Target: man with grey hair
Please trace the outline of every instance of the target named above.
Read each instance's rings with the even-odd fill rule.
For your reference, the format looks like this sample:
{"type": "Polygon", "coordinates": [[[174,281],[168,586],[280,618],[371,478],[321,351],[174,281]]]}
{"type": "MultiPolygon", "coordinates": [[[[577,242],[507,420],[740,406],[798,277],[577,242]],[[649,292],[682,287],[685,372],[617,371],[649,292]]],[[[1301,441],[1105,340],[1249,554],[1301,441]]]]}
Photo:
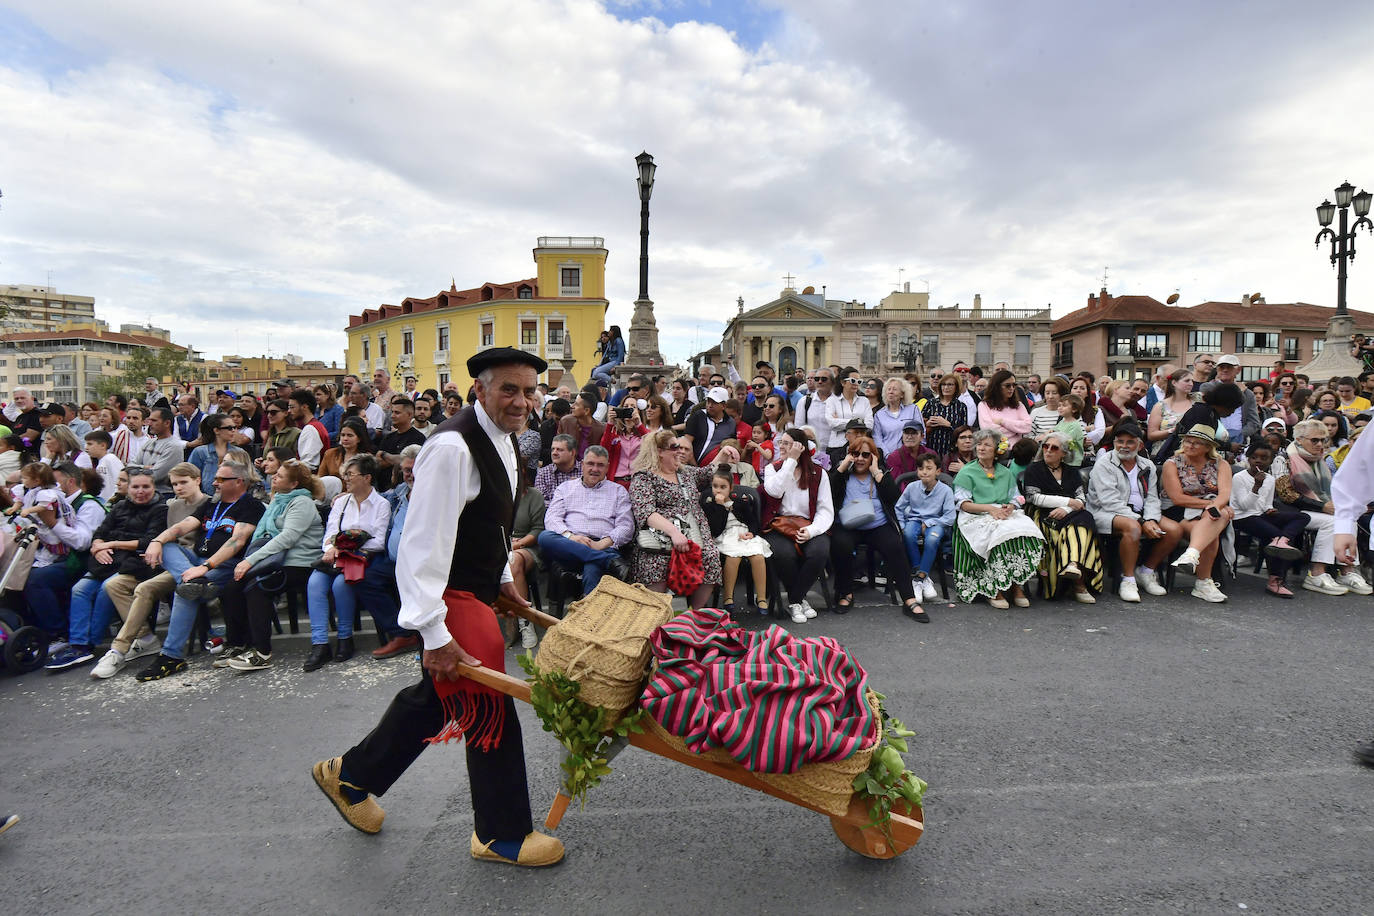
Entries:
{"type": "Polygon", "coordinates": [[[628,578],[629,567],[617,548],[629,543],[634,531],[633,516],[627,488],[606,479],[609,463],[609,452],[600,445],[593,445],[584,452],[581,479],[567,481],[559,486],[546,510],[544,531],[538,535],[537,542],[545,561],[558,564],[571,571],[581,570],[583,595],[589,594],[607,571],[621,579],[628,578]]]}
{"type": "Polygon", "coordinates": [[[688,389],[688,398],[694,405],[702,402],[711,386],[710,382],[712,377],[717,373],[714,364],[703,363],[698,372],[697,379],[697,384],[688,389]]]}
{"type": "Polygon", "coordinates": [[[39,410],[29,389],[18,387],[13,390],[10,403],[5,406],[3,413],[13,433],[29,440],[36,445],[42,433],[39,410]]]}
{"type": "Polygon", "coordinates": [[[379,434],[389,424],[389,419],[383,409],[373,402],[373,389],[366,383],[359,382],[352,385],[349,391],[349,408],[356,408],[355,413],[362,418],[371,436],[376,439],[379,434]]]}
{"type": "Polygon", "coordinates": [[[160,389],[160,383],[158,379],[152,376],[145,378],[145,388],[144,405],[150,409],[161,407],[172,408],[169,400],[160,389]]]}

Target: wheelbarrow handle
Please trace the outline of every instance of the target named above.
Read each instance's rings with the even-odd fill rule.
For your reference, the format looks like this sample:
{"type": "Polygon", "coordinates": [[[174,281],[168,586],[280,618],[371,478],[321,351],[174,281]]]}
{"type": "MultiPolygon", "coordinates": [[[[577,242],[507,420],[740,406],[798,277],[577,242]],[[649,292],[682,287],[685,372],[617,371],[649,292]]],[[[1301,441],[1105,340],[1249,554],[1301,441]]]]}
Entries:
{"type": "Polygon", "coordinates": [[[508,674],[483,666],[472,666],[460,663],[457,667],[460,675],[482,684],[508,696],[527,703],[531,702],[531,689],[529,684],[508,674]]]}
{"type": "Polygon", "coordinates": [[[500,612],[520,617],[547,629],[555,626],[560,622],[559,618],[546,614],[532,607],[521,605],[503,596],[499,596],[492,605],[500,612]]]}

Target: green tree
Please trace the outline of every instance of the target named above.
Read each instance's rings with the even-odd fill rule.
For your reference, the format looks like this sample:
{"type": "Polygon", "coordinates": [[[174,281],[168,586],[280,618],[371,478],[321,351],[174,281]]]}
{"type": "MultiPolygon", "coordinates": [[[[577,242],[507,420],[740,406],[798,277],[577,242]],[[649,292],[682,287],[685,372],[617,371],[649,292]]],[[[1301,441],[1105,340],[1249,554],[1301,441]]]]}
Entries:
{"type": "Polygon", "coordinates": [[[190,376],[191,368],[184,351],[169,345],[157,349],[149,348],[136,348],[127,363],[123,377],[121,393],[139,395],[143,392],[145,378],[152,377],[158,379],[160,384],[169,381],[174,384],[190,376]]]}

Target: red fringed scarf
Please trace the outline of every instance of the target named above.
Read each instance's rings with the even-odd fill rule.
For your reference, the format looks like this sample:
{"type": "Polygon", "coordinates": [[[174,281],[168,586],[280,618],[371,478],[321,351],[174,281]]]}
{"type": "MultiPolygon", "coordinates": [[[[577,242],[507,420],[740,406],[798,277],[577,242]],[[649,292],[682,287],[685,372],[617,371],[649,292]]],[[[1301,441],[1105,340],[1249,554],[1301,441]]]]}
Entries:
{"type": "MultiPolygon", "coordinates": [[[[463,676],[455,681],[433,681],[445,713],[445,722],[438,734],[426,741],[432,744],[444,743],[465,737],[470,747],[489,752],[500,743],[505,719],[505,695],[463,676]]],[[[447,589],[442,596],[448,609],[445,624],[450,633],[467,652],[476,657],[488,668],[504,673],[505,643],[494,609],[470,592],[447,589]]]]}

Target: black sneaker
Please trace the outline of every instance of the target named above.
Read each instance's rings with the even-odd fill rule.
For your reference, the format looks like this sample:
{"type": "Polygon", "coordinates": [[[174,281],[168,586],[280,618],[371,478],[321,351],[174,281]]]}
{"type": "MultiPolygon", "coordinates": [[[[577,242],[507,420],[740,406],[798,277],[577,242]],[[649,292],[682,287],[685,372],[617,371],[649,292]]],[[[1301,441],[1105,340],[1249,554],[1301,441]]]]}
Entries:
{"type": "Polygon", "coordinates": [[[175,594],[185,599],[195,601],[201,600],[204,596],[206,585],[202,580],[197,579],[189,582],[178,584],[175,589],[175,594]]]}
{"type": "Polygon", "coordinates": [[[136,680],[140,682],[147,682],[161,679],[176,673],[185,672],[188,668],[187,662],[182,659],[177,659],[159,654],[152,664],[137,675],[136,680]]]}

